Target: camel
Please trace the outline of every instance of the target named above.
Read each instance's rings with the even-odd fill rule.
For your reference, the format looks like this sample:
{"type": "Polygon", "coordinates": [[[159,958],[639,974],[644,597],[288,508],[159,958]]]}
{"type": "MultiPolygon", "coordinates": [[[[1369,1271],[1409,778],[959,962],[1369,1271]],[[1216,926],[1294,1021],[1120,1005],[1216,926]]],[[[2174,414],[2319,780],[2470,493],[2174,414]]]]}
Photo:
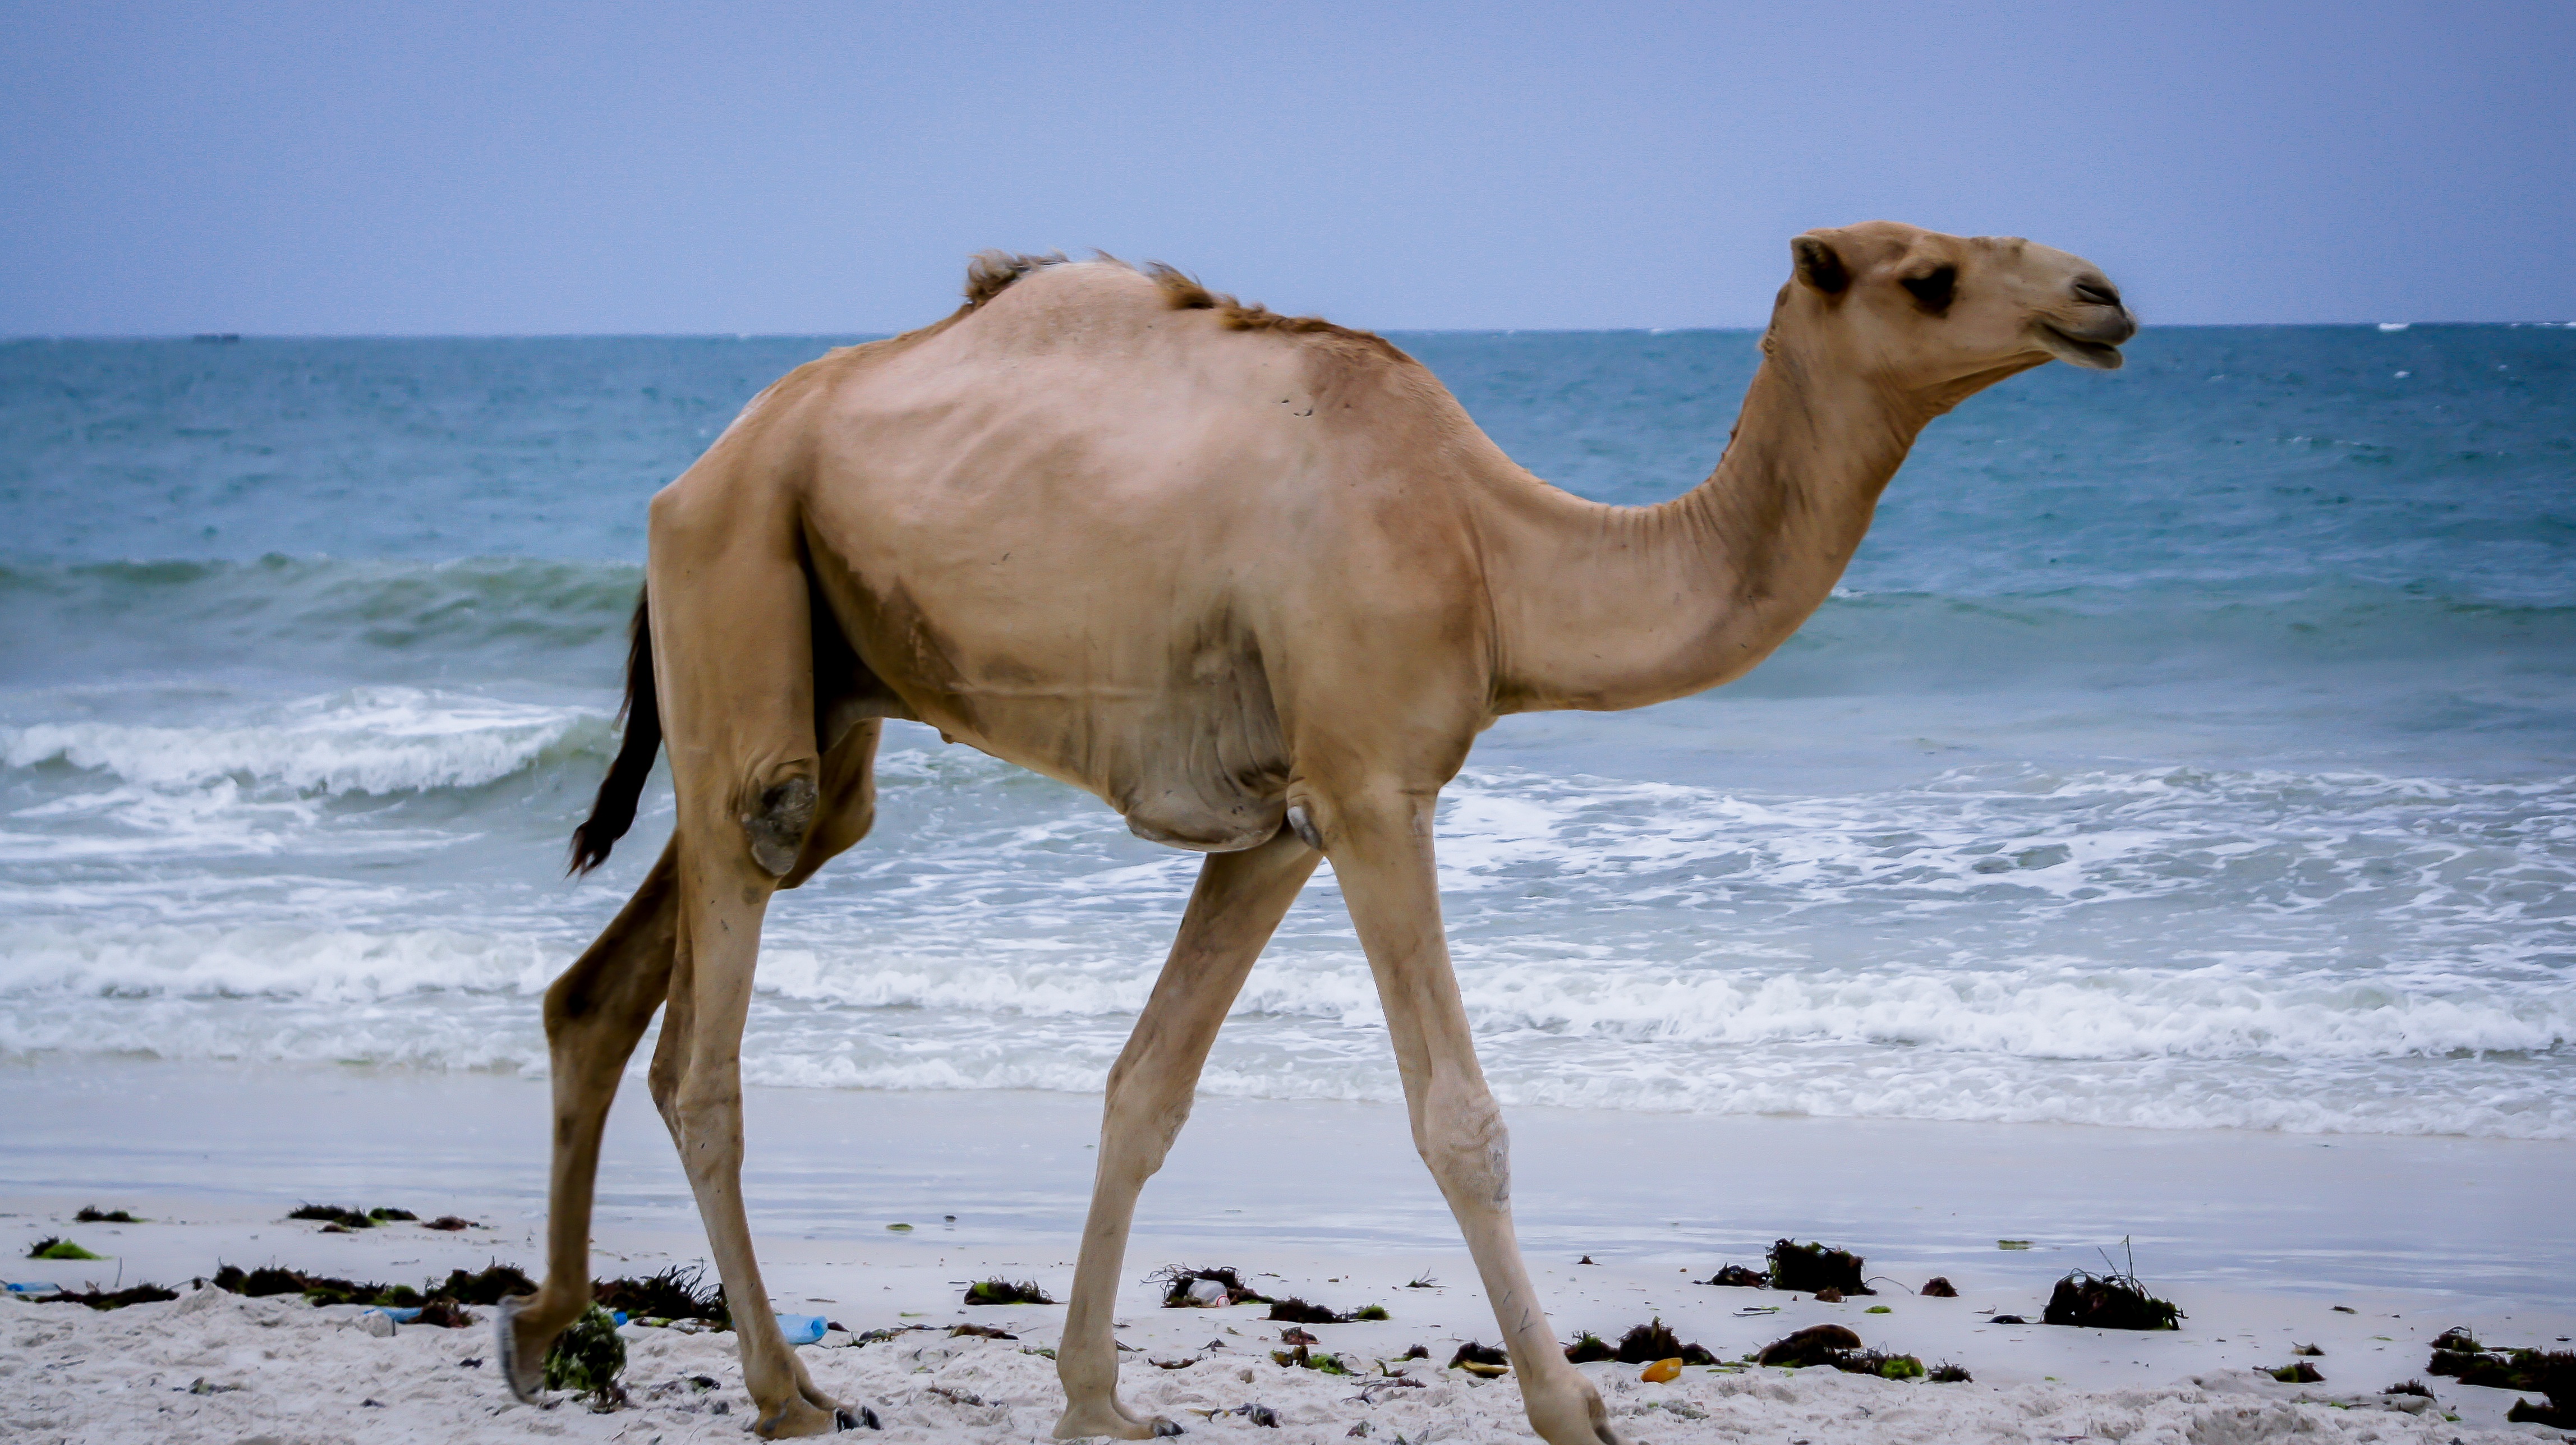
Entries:
{"type": "Polygon", "coordinates": [[[816,1388],[771,1314],[741,1200],[740,1050],[765,906],[870,832],[881,721],[898,717],[1098,796],[1141,838],[1206,854],[1167,962],[1107,1083],[1096,1178],[1060,1348],[1061,1437],[1147,1438],[1180,1430],[1120,1403],[1111,1312],[1135,1203],[1187,1119],[1203,1060],[1259,953],[1318,863],[1330,859],[1379,990],[1417,1148],[1456,1218],[1495,1313],[1532,1428],[1551,1445],[1621,1445],[1593,1385],[1564,1359],[1517,1246],[1510,1204],[1507,1129],[1481,1072],[1445,941],[1434,866],[1434,802],[1497,717],[1537,709],[1630,709],[1712,688],[1752,669],[1824,601],[1868,529],[1876,502],[1923,426],[1978,390],[2052,359],[2112,369],[2136,324],[2103,274],[2080,257],[2015,238],[1965,238],[1880,221],[1798,235],[1736,430],[1711,477],[1674,501],[1629,509],[1578,499],[1514,465],[1428,370],[1379,336],[1235,302],[1164,266],[983,253],[970,267],[963,306],[927,329],[830,353],[770,385],[650,507],[649,561],[629,658],[627,730],[592,814],[573,837],[574,869],[595,867],[627,828],[658,747],[669,750],[677,827],[630,902],[545,996],[555,1119],[546,1279],[499,1311],[498,1360],[514,1393],[532,1395],[548,1345],[588,1304],[591,1195],[605,1117],[630,1055],[658,1009],[666,1009],[648,1085],[683,1161],[732,1310],[757,1433],[774,1439],[876,1423],[816,1388]]]}

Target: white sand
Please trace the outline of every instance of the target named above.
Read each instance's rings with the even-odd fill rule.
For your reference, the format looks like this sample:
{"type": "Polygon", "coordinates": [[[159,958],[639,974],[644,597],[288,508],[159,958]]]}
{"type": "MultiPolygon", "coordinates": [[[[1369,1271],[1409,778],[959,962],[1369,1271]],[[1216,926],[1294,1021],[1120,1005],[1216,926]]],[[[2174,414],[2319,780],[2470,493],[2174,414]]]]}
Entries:
{"type": "MultiPolygon", "coordinates": [[[[2392,1413],[2378,1390],[2421,1373],[2432,1335],[2465,1323],[2493,1344],[2546,1344],[2576,1321],[2545,1309],[2461,1314],[2446,1302],[2388,1293],[2310,1299],[2192,1290],[2185,1330],[2147,1334],[1986,1324],[1994,1308],[2037,1315],[2037,1301],[2007,1275],[1957,1271],[1958,1300],[1885,1292],[1834,1306],[1779,1292],[1713,1288],[1664,1263],[1547,1261],[1539,1267],[1562,1334],[1588,1328],[1610,1336],[1653,1315],[1727,1359],[1810,1322],[1842,1322],[1874,1347],[1967,1365],[1975,1384],[1892,1383],[1821,1371],[1690,1369],[1671,1386],[1642,1386],[1634,1366],[1588,1365],[1629,1433],[1643,1441],[2187,1440],[2468,1441],[2557,1435],[2501,1422],[2512,1395],[2430,1379],[2442,1402],[2429,1414],[2392,1413]],[[2282,1387],[2245,1367],[2288,1363],[2293,1343],[2317,1344],[2325,1385],[2282,1387]]],[[[543,1411],[513,1404],[490,1369],[487,1331],[405,1327],[386,1339],[359,1330],[354,1307],[316,1309],[293,1299],[247,1300],[210,1289],[106,1314],[67,1304],[0,1303],[0,1436],[32,1440],[484,1440],[538,1435],[648,1442],[737,1438],[749,1419],[730,1336],[629,1327],[631,1409],[599,1416],[574,1403],[543,1411]]],[[[1185,1414],[1260,1403],[1283,1422],[1266,1440],[1340,1441],[1356,1423],[1408,1442],[1530,1440],[1510,1380],[1484,1384],[1442,1367],[1460,1340],[1495,1335],[1461,1252],[1326,1256],[1284,1244],[1250,1254],[1235,1240],[1224,1260],[1265,1274],[1260,1287],[1345,1308],[1384,1303],[1389,1322],[1310,1327],[1327,1348],[1356,1361],[1394,1358],[1419,1342],[1434,1358],[1398,1365],[1427,1387],[1379,1387],[1271,1363],[1280,1330],[1259,1307],[1169,1311],[1140,1278],[1121,1292],[1126,1398],[1207,1435],[1259,1429],[1242,1416],[1185,1414]],[[1445,1283],[1431,1290],[1405,1287],[1426,1269],[1445,1283]],[[1198,1360],[1168,1372],[1151,1361],[1198,1360]]],[[[941,1240],[934,1224],[910,1237],[765,1242],[778,1308],[826,1315],[854,1332],[905,1324],[932,1327],[885,1344],[853,1348],[842,1333],[802,1352],[822,1387],[877,1408],[893,1438],[1043,1439],[1062,1400],[1049,1359],[1022,1351],[1056,1344],[1061,1307],[963,1307],[962,1282],[998,1273],[1066,1290],[1066,1260],[941,1240]],[[944,1336],[945,1326],[969,1320],[1019,1333],[1016,1344],[944,1336]]],[[[535,1217],[518,1215],[460,1236],[399,1224],[348,1236],[238,1211],[128,1226],[74,1225],[68,1211],[8,1221],[20,1231],[64,1232],[123,1257],[101,1265],[19,1261],[10,1272],[73,1284],[145,1277],[187,1284],[184,1260],[283,1263],[309,1271],[408,1282],[498,1258],[533,1266],[535,1217]]],[[[629,1231],[597,1271],[643,1273],[697,1253],[691,1240],[629,1231]]],[[[1131,1276],[1173,1259],[1216,1260],[1143,1240],[1131,1276]]]]}
{"type": "MultiPolygon", "coordinates": [[[[510,1402],[490,1370],[484,1332],[407,1328],[386,1339],[357,1328],[353,1311],[231,1296],[212,1289],[103,1315],[72,1305],[18,1305],[0,1318],[0,1429],[12,1439],[94,1441],[431,1441],[557,1438],[650,1442],[740,1438],[749,1421],[729,1336],[629,1328],[628,1408],[600,1415],[571,1400],[536,1409],[510,1402]]],[[[2439,1408],[2407,1413],[2365,1394],[2280,1385],[2246,1371],[2218,1371],[2161,1386],[2085,1391],[2065,1386],[1896,1383],[1819,1371],[1690,1369],[1672,1384],[1641,1385],[1634,1366],[1589,1365],[1616,1422],[1640,1442],[2041,1440],[2405,1442],[2516,1440],[2551,1432],[2446,1420],[2439,1408]]],[[[1123,1387],[1131,1404],[1180,1419],[1195,1436],[1326,1444],[1366,1424],[1372,1438],[1412,1444],[1528,1440],[1515,1387],[1418,1362],[1405,1367],[1422,1388],[1336,1377],[1270,1363],[1257,1336],[1230,1338],[1219,1320],[1194,1312],[1184,1333],[1226,1340],[1229,1349],[1180,1352],[1147,1347],[1129,1358],[1123,1387]],[[1275,1429],[1229,1411],[1254,1403],[1273,1412],[1275,1429]],[[1195,1359],[1172,1371],[1145,1362],[1195,1359]]],[[[924,1332],[868,1347],[813,1346],[804,1353],[819,1386],[876,1409],[889,1440],[1043,1440],[1061,1401],[1051,1362],[1020,1344],[924,1332]]],[[[1321,1326],[1337,1345],[1349,1331],[1321,1326]]],[[[1223,1312],[1248,1325],[1250,1308],[1223,1312]]]]}

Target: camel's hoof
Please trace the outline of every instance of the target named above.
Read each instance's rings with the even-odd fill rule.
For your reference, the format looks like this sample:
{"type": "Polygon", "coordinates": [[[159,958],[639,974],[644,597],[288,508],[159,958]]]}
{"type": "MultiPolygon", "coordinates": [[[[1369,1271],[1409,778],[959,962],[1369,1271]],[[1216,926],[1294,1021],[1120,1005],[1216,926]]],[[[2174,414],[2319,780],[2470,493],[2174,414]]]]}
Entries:
{"type": "Polygon", "coordinates": [[[532,1362],[523,1370],[518,1350],[514,1320],[532,1296],[511,1296],[501,1300],[495,1310],[495,1359],[507,1387],[517,1401],[531,1405],[539,1403],[537,1393],[542,1383],[542,1359],[532,1362]]]}
{"type": "Polygon", "coordinates": [[[1176,1437],[1185,1433],[1182,1427],[1176,1422],[1168,1418],[1157,1416],[1151,1420],[1154,1437],[1176,1437]]]}
{"type": "Polygon", "coordinates": [[[852,1428],[855,1418],[846,1407],[834,1406],[828,1409],[813,1404],[799,1396],[790,1396],[774,1413],[756,1420],[752,1432],[762,1439],[785,1439],[836,1433],[852,1428]]]}
{"type": "Polygon", "coordinates": [[[859,1429],[882,1430],[882,1423],[872,1408],[864,1405],[854,1406],[837,1406],[834,1412],[836,1431],[846,1431],[859,1429]]]}

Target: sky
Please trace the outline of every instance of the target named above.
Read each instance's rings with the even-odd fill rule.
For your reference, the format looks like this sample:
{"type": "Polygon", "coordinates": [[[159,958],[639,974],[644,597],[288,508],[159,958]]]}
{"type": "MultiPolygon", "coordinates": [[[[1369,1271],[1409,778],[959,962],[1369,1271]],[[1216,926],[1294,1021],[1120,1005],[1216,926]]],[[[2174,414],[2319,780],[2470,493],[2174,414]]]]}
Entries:
{"type": "Polygon", "coordinates": [[[2149,324],[2576,320],[2576,3],[1927,4],[1917,0],[1775,4],[1272,3],[1257,5],[534,4],[6,3],[0,22],[0,335],[285,334],[874,333],[925,323],[953,307],[966,256],[988,246],[1165,259],[1245,298],[1377,329],[1758,326],[1800,230],[1884,217],[1967,234],[2023,234],[2103,265],[2149,324]]]}

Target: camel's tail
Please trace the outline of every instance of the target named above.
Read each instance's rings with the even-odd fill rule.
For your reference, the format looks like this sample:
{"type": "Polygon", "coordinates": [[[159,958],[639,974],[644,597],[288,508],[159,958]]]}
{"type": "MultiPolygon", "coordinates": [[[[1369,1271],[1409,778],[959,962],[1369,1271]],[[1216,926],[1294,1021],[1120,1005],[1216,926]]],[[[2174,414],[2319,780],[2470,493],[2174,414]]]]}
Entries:
{"type": "Polygon", "coordinates": [[[662,732],[655,685],[649,619],[649,594],[639,595],[632,623],[624,712],[626,723],[621,746],[597,793],[590,816],[571,835],[568,875],[584,875],[607,860],[614,843],[631,827],[638,803],[660,747],[662,732]]]}

